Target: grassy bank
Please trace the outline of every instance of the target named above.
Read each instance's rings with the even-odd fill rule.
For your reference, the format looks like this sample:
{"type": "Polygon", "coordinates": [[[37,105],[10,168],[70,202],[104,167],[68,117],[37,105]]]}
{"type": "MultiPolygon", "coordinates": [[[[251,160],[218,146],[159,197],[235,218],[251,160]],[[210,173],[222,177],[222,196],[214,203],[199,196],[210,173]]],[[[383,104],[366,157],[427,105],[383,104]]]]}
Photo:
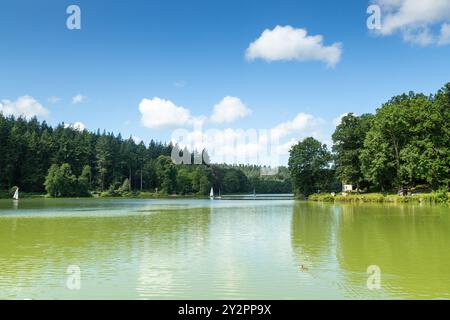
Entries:
{"type": "Polygon", "coordinates": [[[336,202],[359,203],[425,203],[429,204],[448,203],[450,204],[450,193],[436,192],[425,194],[419,194],[411,196],[402,196],[390,194],[387,195],[379,193],[357,194],[351,194],[345,195],[339,194],[335,196],[328,194],[316,194],[309,196],[308,200],[312,201],[321,202],[336,202]]]}

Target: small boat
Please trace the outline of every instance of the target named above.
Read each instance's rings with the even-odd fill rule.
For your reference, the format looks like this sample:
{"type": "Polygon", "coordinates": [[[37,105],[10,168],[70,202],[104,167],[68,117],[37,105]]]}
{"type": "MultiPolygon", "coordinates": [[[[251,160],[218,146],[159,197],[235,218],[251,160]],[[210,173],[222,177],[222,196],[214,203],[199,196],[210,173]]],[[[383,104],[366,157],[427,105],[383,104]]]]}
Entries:
{"type": "Polygon", "coordinates": [[[14,201],[15,200],[19,200],[19,188],[16,188],[15,192],[13,196],[14,201]]]}
{"type": "Polygon", "coordinates": [[[214,200],[214,191],[212,186],[210,193],[210,199],[213,200],[214,200]]]}
{"type": "Polygon", "coordinates": [[[220,188],[219,190],[219,196],[215,198],[217,199],[220,200],[222,199],[221,194],[220,188]]]}

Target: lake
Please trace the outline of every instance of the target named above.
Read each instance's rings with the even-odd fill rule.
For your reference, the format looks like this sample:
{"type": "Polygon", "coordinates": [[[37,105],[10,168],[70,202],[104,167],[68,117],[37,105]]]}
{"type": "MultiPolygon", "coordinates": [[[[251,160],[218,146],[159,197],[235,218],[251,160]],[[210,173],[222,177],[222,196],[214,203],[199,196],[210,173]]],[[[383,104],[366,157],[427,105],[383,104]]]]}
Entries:
{"type": "Polygon", "coordinates": [[[7,200],[0,200],[0,299],[446,299],[450,298],[450,209],[444,206],[368,204],[322,204],[287,200],[261,201],[219,201],[180,199],[155,200],[88,199],[24,199],[17,203],[7,200]],[[66,285],[75,276],[79,289],[66,285]],[[374,274],[367,273],[369,265],[376,269],[374,274]],[[374,287],[366,285],[370,276],[370,284],[380,284],[374,287]]]}

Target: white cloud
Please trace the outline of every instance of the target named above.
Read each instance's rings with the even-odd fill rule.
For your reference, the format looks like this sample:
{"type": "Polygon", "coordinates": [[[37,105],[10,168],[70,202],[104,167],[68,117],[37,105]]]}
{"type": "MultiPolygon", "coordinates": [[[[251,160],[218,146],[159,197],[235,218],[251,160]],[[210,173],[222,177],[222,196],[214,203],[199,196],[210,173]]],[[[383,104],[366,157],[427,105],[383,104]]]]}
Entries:
{"type": "Polygon", "coordinates": [[[318,136],[323,126],[327,123],[324,119],[316,117],[310,114],[304,113],[298,113],[294,119],[280,124],[276,126],[271,130],[273,135],[279,139],[294,134],[298,135],[299,137],[314,136],[318,136]]]}
{"type": "Polygon", "coordinates": [[[328,46],[323,45],[323,35],[318,35],[312,36],[308,35],[307,30],[300,28],[294,28],[290,26],[277,26],[272,30],[266,29],[259,38],[250,44],[246,51],[246,59],[253,60],[260,58],[268,61],[291,60],[303,61],[314,60],[325,62],[329,66],[334,67],[340,61],[342,53],[342,46],[339,42],[328,46]]]}
{"type": "Polygon", "coordinates": [[[450,24],[446,23],[441,26],[441,30],[438,42],[439,45],[445,45],[450,44],[450,24]]]}
{"type": "Polygon", "coordinates": [[[59,102],[60,101],[62,100],[60,98],[55,96],[52,96],[47,99],[49,103],[54,104],[59,102]]]}
{"type": "Polygon", "coordinates": [[[72,126],[75,130],[82,131],[86,130],[86,126],[83,123],[79,122],[75,122],[72,126]]]}
{"type": "Polygon", "coordinates": [[[66,123],[64,124],[64,128],[70,128],[74,130],[82,132],[83,131],[87,129],[87,127],[81,122],[76,122],[72,124],[68,124],[66,123]]]}
{"type": "Polygon", "coordinates": [[[373,4],[379,5],[382,11],[382,23],[381,28],[377,32],[382,35],[386,36],[398,33],[402,35],[404,41],[424,46],[434,44],[442,45],[450,43],[449,39],[450,37],[446,22],[450,21],[450,0],[372,0],[373,4]],[[433,28],[440,28],[440,33],[433,32],[433,28]]]}
{"type": "Polygon", "coordinates": [[[247,108],[245,104],[237,97],[225,96],[219,103],[215,105],[213,113],[211,117],[211,121],[215,123],[230,123],[240,118],[243,118],[251,114],[251,110],[247,108]]]}
{"type": "Polygon", "coordinates": [[[291,148],[299,142],[299,139],[291,138],[288,142],[281,144],[278,146],[277,151],[280,156],[285,156],[289,155],[289,152],[291,148]]]}
{"type": "MultiPolygon", "coordinates": [[[[350,112],[346,113],[344,113],[340,115],[340,116],[332,120],[334,126],[336,127],[340,125],[342,121],[342,119],[346,116],[350,114],[350,112]]],[[[357,115],[353,113],[354,116],[358,116],[357,115]]]]}
{"type": "Polygon", "coordinates": [[[72,104],[77,104],[81,103],[85,101],[87,97],[86,97],[81,94],[79,94],[75,95],[72,99],[72,104]]]}
{"type": "Polygon", "coordinates": [[[131,138],[136,144],[140,144],[142,141],[142,139],[140,137],[132,135],[131,138]]]}
{"type": "Polygon", "coordinates": [[[0,101],[0,112],[7,116],[13,116],[18,117],[22,116],[28,119],[34,117],[34,116],[38,117],[47,118],[50,112],[44,107],[34,98],[28,95],[20,97],[15,101],[5,100],[0,101]]]}
{"type": "Polygon", "coordinates": [[[141,122],[145,127],[154,129],[158,128],[181,127],[189,123],[192,119],[189,110],[175,105],[172,101],[156,97],[152,99],[143,99],[139,106],[139,110],[141,113],[141,122]]]}
{"type": "Polygon", "coordinates": [[[268,132],[263,130],[249,129],[248,130],[227,128],[222,130],[210,129],[205,131],[199,130],[178,130],[173,133],[171,141],[178,144],[182,148],[187,147],[191,150],[201,150],[206,149],[213,162],[218,163],[250,163],[254,164],[261,163],[266,163],[274,165],[278,165],[277,144],[271,145],[270,141],[267,137],[268,132]]]}
{"type": "Polygon", "coordinates": [[[189,109],[179,106],[169,100],[156,97],[152,99],[143,99],[139,105],[139,110],[141,114],[141,122],[144,127],[155,129],[164,128],[177,128],[187,126],[200,127],[209,119],[214,123],[229,123],[241,118],[248,116],[251,112],[239,98],[227,96],[214,106],[213,114],[209,118],[204,115],[193,117],[189,109]]]}
{"type": "Polygon", "coordinates": [[[276,166],[287,161],[290,148],[299,141],[309,136],[311,136],[325,143],[329,143],[329,138],[324,132],[327,122],[321,118],[305,113],[299,113],[294,119],[279,124],[270,129],[232,129],[230,128],[221,130],[211,129],[204,131],[197,129],[190,131],[183,129],[175,131],[172,136],[172,142],[177,143],[182,147],[187,146],[190,150],[195,149],[200,150],[207,149],[212,161],[216,163],[246,163],[276,166]]]}

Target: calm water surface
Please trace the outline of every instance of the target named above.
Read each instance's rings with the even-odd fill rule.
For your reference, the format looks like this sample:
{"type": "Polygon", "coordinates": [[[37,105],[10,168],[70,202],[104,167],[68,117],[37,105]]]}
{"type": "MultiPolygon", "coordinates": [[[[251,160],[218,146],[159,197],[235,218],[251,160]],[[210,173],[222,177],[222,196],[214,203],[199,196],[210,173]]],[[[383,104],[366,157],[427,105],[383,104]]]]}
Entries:
{"type": "Polygon", "coordinates": [[[400,205],[333,205],[288,201],[139,200],[66,200],[40,200],[21,200],[19,204],[4,200],[0,200],[0,299],[168,299],[438,299],[450,299],[450,211],[448,207],[400,205]],[[377,265],[381,270],[381,290],[369,290],[366,284],[368,277],[366,271],[369,265],[377,265]],[[69,265],[78,265],[81,269],[81,290],[69,290],[66,285],[69,265]],[[309,269],[303,272],[298,269],[302,263],[309,269]]]}

